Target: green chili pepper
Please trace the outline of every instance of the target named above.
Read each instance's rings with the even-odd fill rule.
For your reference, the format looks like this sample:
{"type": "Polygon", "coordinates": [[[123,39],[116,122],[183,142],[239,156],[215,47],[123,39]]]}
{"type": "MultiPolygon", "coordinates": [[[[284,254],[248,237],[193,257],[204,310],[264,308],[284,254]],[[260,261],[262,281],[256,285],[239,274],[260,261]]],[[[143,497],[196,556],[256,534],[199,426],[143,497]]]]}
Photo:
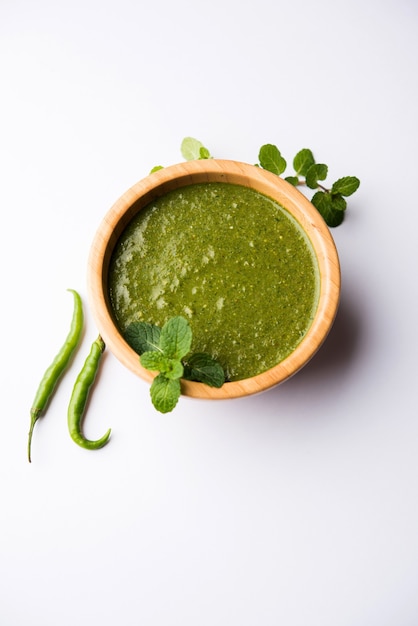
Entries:
{"type": "Polygon", "coordinates": [[[105,344],[100,335],[93,343],[89,354],[76,380],[73,390],[68,409],[68,424],[69,432],[73,441],[83,448],[90,449],[98,449],[104,446],[109,440],[111,429],[108,430],[104,436],[97,440],[90,440],[85,438],[82,431],[82,420],[90,389],[94,382],[102,355],[105,349],[105,344]]]}
{"type": "Polygon", "coordinates": [[[82,332],[84,318],[81,297],[75,290],[69,289],[74,297],[74,304],[73,315],[70,330],[64,343],[61,349],[45,372],[35,396],[30,413],[31,419],[28,441],[28,459],[31,463],[31,443],[33,431],[35,424],[45,409],[60,378],[65,370],[68,366],[71,358],[80,340],[82,332]]]}

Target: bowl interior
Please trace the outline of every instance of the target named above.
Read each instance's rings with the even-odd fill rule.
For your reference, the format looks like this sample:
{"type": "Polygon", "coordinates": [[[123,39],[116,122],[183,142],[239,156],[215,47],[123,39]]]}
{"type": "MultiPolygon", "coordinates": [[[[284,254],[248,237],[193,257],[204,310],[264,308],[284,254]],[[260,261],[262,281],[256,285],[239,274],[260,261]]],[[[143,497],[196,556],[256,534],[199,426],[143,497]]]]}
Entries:
{"type": "Polygon", "coordinates": [[[91,310],[100,333],[111,352],[128,368],[146,381],[152,381],[154,375],[140,366],[139,357],[126,342],[119,331],[113,317],[108,290],[108,274],[111,256],[119,237],[135,215],[152,201],[172,190],[195,183],[214,182],[223,182],[250,187],[271,198],[286,209],[298,221],[310,240],[317,258],[319,273],[319,302],[314,319],[308,331],[296,349],[285,359],[272,368],[251,378],[224,384],[219,390],[197,382],[182,381],[182,393],[190,397],[219,399],[238,397],[260,392],[284,381],[295,373],[308,362],[324,341],[333,323],[338,306],[340,291],[340,269],[336,248],[328,228],[315,207],[296,188],[277,176],[260,168],[240,162],[210,159],[186,162],[159,170],[140,181],[128,190],[111,208],[100,225],[92,244],[88,267],[88,287],[91,310]]]}

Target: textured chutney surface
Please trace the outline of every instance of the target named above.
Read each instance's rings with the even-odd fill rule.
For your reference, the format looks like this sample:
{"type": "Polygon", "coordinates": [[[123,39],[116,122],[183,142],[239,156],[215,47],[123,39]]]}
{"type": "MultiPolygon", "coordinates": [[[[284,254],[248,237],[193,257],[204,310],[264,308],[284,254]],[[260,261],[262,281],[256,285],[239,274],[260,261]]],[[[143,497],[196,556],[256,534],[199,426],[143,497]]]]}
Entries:
{"type": "Polygon", "coordinates": [[[304,337],[312,321],[318,302],[319,281],[317,261],[310,242],[299,225],[288,212],[271,199],[249,188],[227,183],[203,183],[188,186],[168,193],[141,210],[124,231],[114,251],[109,272],[109,292],[115,318],[122,333],[131,322],[144,321],[161,326],[172,316],[181,315],[188,319],[193,331],[192,352],[208,352],[222,364],[230,381],[250,377],[271,368],[291,353],[304,337]]]}

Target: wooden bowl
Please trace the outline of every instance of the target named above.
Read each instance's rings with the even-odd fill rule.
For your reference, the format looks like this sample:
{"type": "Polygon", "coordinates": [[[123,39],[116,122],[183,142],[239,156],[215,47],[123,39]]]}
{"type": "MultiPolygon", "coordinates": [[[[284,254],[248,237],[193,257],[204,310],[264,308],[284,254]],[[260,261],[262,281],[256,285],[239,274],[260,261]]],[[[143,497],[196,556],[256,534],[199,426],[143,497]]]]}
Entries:
{"type": "Polygon", "coordinates": [[[122,195],[109,211],[99,227],[91,247],[88,266],[88,287],[91,310],[99,331],[107,346],[120,362],[144,380],[151,382],[155,375],[141,366],[138,355],[126,342],[119,331],[113,318],[108,291],[108,272],[110,259],[116,243],[122,232],[133,217],[145,206],[158,197],[174,189],[191,184],[207,182],[225,182],[250,187],[275,200],[292,214],[306,232],[316,253],[320,278],[320,292],[317,310],[313,321],[303,340],[287,358],[272,368],[251,378],[225,384],[219,389],[195,382],[182,381],[182,394],[195,398],[218,399],[240,397],[260,392],[279,384],[294,374],[308,362],[324,341],[333,323],[338,307],[340,292],[340,268],[336,248],[328,228],[317,210],[303,194],[283,179],[263,169],[236,161],[210,159],[187,162],[161,169],[140,181],[122,195]]]}

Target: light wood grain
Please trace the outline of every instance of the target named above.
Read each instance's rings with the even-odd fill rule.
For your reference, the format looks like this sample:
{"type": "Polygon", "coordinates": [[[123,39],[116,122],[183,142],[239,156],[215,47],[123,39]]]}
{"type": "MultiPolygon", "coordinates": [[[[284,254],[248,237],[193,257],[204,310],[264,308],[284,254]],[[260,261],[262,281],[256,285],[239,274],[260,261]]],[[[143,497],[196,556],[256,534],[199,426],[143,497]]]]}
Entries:
{"type": "Polygon", "coordinates": [[[338,307],[340,292],[340,269],[337,251],[328,228],[316,209],[305,196],[294,187],[279,177],[260,168],[236,161],[210,159],[182,163],[160,170],[141,180],[121,196],[105,216],[93,240],[88,263],[88,285],[90,306],[97,326],[108,348],[124,366],[145,380],[151,382],[154,375],[141,366],[137,355],[123,339],[113,320],[109,301],[107,276],[111,254],[120,235],[133,216],[151,201],[173,189],[198,182],[227,182],[251,187],[275,200],[289,211],[298,221],[306,232],[316,252],[320,276],[320,292],[318,308],[311,327],[298,347],[283,361],[266,372],[245,380],[223,384],[223,388],[215,389],[200,383],[182,381],[182,394],[195,398],[220,399],[240,397],[261,392],[286,380],[306,364],[322,345],[333,323],[338,307]]]}

